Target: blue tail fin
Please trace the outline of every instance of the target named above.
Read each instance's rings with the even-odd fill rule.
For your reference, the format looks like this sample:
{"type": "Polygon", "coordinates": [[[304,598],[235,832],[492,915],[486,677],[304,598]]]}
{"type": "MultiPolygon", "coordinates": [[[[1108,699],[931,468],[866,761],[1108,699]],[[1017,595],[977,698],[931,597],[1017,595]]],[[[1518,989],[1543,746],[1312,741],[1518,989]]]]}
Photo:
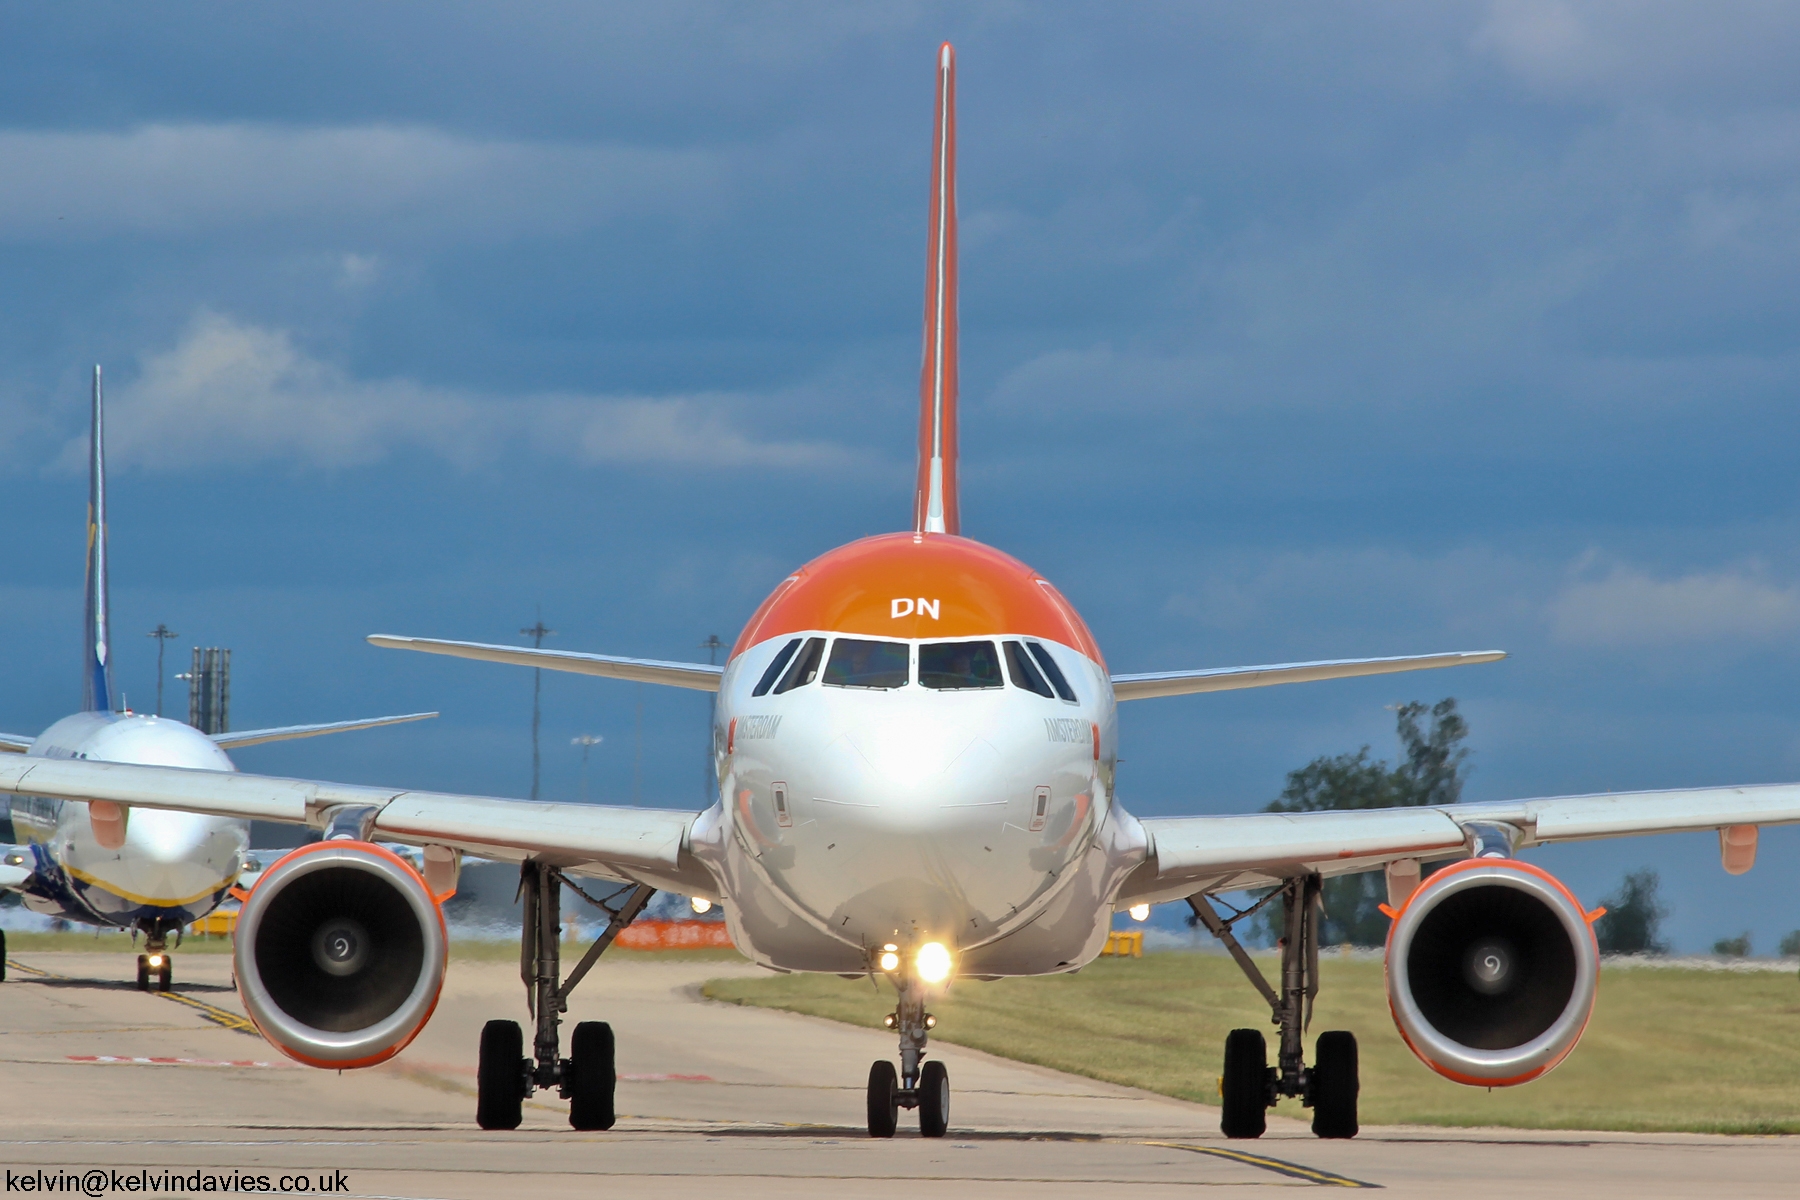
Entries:
{"type": "Polygon", "coordinates": [[[102,382],[100,365],[95,365],[93,380],[90,449],[90,494],[88,507],[83,689],[83,707],[85,711],[111,711],[109,613],[102,382]]]}

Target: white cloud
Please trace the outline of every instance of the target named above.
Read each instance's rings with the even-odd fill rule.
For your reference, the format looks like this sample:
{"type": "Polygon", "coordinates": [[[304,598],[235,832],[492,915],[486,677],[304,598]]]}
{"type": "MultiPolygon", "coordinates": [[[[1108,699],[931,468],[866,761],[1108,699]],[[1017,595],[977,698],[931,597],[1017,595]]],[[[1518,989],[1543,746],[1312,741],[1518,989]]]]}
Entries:
{"type": "MultiPolygon", "coordinates": [[[[486,460],[513,444],[585,464],[616,463],[709,467],[841,465],[851,456],[827,442],[761,439],[739,425],[747,398],[714,393],[666,397],[547,394],[501,397],[427,385],[406,379],[362,380],[301,350],[287,332],[245,324],[218,313],[202,312],[172,349],[147,357],[136,380],[113,388],[108,401],[108,452],[112,462],[158,470],[278,462],[317,468],[368,466],[404,449],[421,449],[464,467],[486,460]]],[[[85,436],[66,443],[60,463],[74,468],[84,461],[85,436]]]]}
{"type": "Polygon", "coordinates": [[[1699,572],[1661,580],[1629,566],[1616,566],[1603,578],[1574,581],[1552,600],[1548,610],[1554,636],[1562,642],[1606,646],[1650,646],[1709,641],[1763,641],[1790,636],[1800,628],[1800,588],[1770,582],[1759,567],[1752,565],[1734,570],[1699,572]]]}
{"type": "Polygon", "coordinates": [[[157,124],[120,132],[0,130],[0,240],[116,234],[207,235],[240,228],[340,225],[399,219],[410,234],[455,232],[464,236],[560,233],[596,225],[625,213],[692,211],[719,196],[720,160],[711,152],[612,145],[479,139],[416,126],[295,128],[250,124],[157,124]]]}

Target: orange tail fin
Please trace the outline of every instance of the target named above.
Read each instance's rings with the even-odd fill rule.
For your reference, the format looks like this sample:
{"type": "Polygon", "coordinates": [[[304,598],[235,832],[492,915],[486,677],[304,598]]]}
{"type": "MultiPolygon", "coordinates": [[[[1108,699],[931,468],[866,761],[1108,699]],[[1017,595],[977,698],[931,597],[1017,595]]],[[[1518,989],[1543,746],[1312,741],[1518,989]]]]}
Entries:
{"type": "Polygon", "coordinates": [[[936,109],[929,228],[921,399],[919,466],[915,507],[915,531],[959,534],[960,526],[957,480],[957,251],[955,171],[955,63],[953,46],[944,42],[938,53],[936,109]]]}

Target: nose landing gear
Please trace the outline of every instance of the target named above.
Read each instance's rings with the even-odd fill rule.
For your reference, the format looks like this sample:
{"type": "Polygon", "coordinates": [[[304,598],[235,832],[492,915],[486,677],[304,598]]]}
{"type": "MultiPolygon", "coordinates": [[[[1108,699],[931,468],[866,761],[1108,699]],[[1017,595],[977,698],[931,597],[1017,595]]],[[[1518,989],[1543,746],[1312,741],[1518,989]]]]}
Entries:
{"type": "Polygon", "coordinates": [[[901,978],[896,981],[899,993],[896,1011],[886,1019],[886,1026],[899,1032],[900,1067],[897,1073],[894,1062],[878,1059],[870,1068],[867,1099],[868,1128],[870,1137],[891,1138],[896,1134],[899,1108],[918,1109],[922,1137],[943,1137],[948,1127],[950,1088],[947,1069],[940,1061],[923,1062],[930,1030],[937,1020],[925,1011],[922,985],[916,980],[901,978]]]}
{"type": "Polygon", "coordinates": [[[145,953],[138,955],[136,984],[139,990],[166,992],[172,991],[172,959],[167,946],[168,935],[174,931],[179,946],[180,938],[179,926],[172,926],[163,921],[145,922],[138,927],[145,935],[145,953]]]}

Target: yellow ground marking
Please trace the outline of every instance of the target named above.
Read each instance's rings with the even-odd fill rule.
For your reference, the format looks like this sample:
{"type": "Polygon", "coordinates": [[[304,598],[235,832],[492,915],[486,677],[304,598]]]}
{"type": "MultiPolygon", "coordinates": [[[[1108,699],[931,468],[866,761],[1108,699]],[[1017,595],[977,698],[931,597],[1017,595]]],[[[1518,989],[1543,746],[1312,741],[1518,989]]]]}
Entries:
{"type": "Polygon", "coordinates": [[[1303,1180],[1319,1185],[1353,1188],[1378,1188],[1382,1185],[1357,1180],[1326,1171],[1269,1157],[1221,1147],[1169,1141],[1143,1141],[1138,1144],[1181,1150],[1242,1163],[1291,1178],[1303,1180]]]}
{"type": "MultiPolygon", "coordinates": [[[[223,1008],[186,995],[174,992],[153,991],[148,994],[190,1007],[206,1019],[225,1028],[246,1033],[261,1039],[261,1033],[247,1017],[223,1008]]],[[[7,967],[49,979],[66,980],[71,978],[21,963],[12,959],[7,959],[7,967]]]]}

